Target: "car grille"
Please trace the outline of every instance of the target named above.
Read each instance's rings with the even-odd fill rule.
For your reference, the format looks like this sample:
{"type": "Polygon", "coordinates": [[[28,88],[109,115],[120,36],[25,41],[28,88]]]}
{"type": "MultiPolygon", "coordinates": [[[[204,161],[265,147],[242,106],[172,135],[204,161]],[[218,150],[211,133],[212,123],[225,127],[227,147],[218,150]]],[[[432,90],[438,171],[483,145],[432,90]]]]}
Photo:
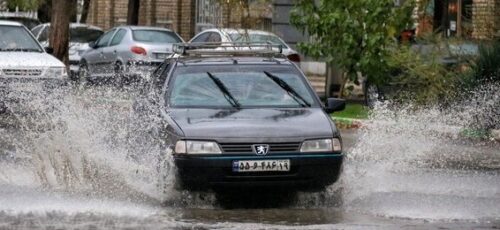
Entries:
{"type": "Polygon", "coordinates": [[[291,152],[295,152],[299,151],[299,148],[301,143],[299,142],[284,142],[282,143],[220,143],[220,145],[224,153],[252,153],[254,152],[252,146],[255,144],[265,144],[269,145],[269,148],[268,153],[276,153],[291,152]]]}
{"type": "Polygon", "coordinates": [[[39,76],[42,74],[42,70],[40,69],[2,69],[3,74],[6,76],[39,76]]]}

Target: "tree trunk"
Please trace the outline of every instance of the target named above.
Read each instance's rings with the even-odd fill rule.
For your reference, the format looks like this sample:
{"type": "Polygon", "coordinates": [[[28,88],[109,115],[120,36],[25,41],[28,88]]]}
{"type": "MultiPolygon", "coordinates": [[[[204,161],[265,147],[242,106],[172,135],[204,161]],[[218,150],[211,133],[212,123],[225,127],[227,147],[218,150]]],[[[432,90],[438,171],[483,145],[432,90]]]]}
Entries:
{"type": "Polygon", "coordinates": [[[139,18],[139,14],[140,0],[129,0],[128,3],[128,9],[127,24],[130,25],[138,25],[139,18]]]}
{"type": "Polygon", "coordinates": [[[83,0],[83,4],[81,16],[80,21],[82,23],[86,23],[88,15],[90,4],[90,0],[83,0]]]}
{"type": "Polygon", "coordinates": [[[49,42],[50,46],[54,49],[53,55],[60,60],[67,66],[69,61],[68,55],[69,45],[69,20],[71,16],[71,13],[67,13],[72,11],[72,1],[62,0],[52,0],[52,5],[51,26],[49,38],[49,42]]]}

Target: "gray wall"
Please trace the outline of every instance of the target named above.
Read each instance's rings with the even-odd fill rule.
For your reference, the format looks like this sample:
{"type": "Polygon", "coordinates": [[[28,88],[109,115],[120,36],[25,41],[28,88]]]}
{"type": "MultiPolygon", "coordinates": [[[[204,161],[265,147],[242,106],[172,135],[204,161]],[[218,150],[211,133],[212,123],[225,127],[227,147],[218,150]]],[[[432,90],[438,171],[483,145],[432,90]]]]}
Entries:
{"type": "Polygon", "coordinates": [[[295,49],[298,42],[307,41],[308,37],[304,35],[289,23],[290,16],[290,12],[293,7],[293,0],[273,0],[273,8],[272,29],[274,33],[275,33],[285,40],[286,43],[290,45],[295,49]]]}

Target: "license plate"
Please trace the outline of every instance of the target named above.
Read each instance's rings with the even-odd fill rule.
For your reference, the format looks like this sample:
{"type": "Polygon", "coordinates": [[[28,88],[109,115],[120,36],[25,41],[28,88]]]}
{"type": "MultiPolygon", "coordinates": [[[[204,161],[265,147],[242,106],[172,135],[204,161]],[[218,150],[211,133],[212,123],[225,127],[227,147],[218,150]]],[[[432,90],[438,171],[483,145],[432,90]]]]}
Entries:
{"type": "Polygon", "coordinates": [[[233,172],[258,172],[281,171],[290,171],[290,160],[286,159],[287,160],[259,160],[237,161],[233,161],[233,172]]]}
{"type": "Polygon", "coordinates": [[[167,53],[157,53],[156,55],[157,59],[166,59],[168,55],[167,53]]]}

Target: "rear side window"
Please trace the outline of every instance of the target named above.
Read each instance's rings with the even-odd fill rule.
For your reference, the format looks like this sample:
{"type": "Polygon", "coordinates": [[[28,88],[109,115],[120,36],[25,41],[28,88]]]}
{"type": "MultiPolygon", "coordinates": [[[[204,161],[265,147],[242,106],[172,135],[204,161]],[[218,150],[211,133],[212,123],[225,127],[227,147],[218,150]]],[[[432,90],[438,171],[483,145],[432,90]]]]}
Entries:
{"type": "Polygon", "coordinates": [[[47,41],[49,36],[49,30],[50,26],[45,26],[47,27],[44,27],[38,38],[38,39],[40,42],[47,41]]]}
{"type": "Polygon", "coordinates": [[[114,36],[111,42],[110,46],[112,46],[120,44],[126,34],[126,30],[122,29],[120,29],[114,36]]]}
{"type": "Polygon", "coordinates": [[[36,37],[37,37],[40,31],[43,27],[44,26],[38,26],[32,29],[32,34],[36,37]]]}
{"type": "Polygon", "coordinates": [[[132,34],[134,40],[139,42],[156,43],[177,43],[182,42],[178,35],[173,32],[169,31],[159,30],[133,30],[132,34]]]}
{"type": "Polygon", "coordinates": [[[84,27],[75,27],[70,29],[70,40],[71,42],[82,43],[87,43],[95,41],[103,34],[103,31],[84,27]]]}
{"type": "Polygon", "coordinates": [[[204,33],[200,35],[191,41],[194,43],[205,42],[207,42],[209,34],[210,33],[204,33]]]}

